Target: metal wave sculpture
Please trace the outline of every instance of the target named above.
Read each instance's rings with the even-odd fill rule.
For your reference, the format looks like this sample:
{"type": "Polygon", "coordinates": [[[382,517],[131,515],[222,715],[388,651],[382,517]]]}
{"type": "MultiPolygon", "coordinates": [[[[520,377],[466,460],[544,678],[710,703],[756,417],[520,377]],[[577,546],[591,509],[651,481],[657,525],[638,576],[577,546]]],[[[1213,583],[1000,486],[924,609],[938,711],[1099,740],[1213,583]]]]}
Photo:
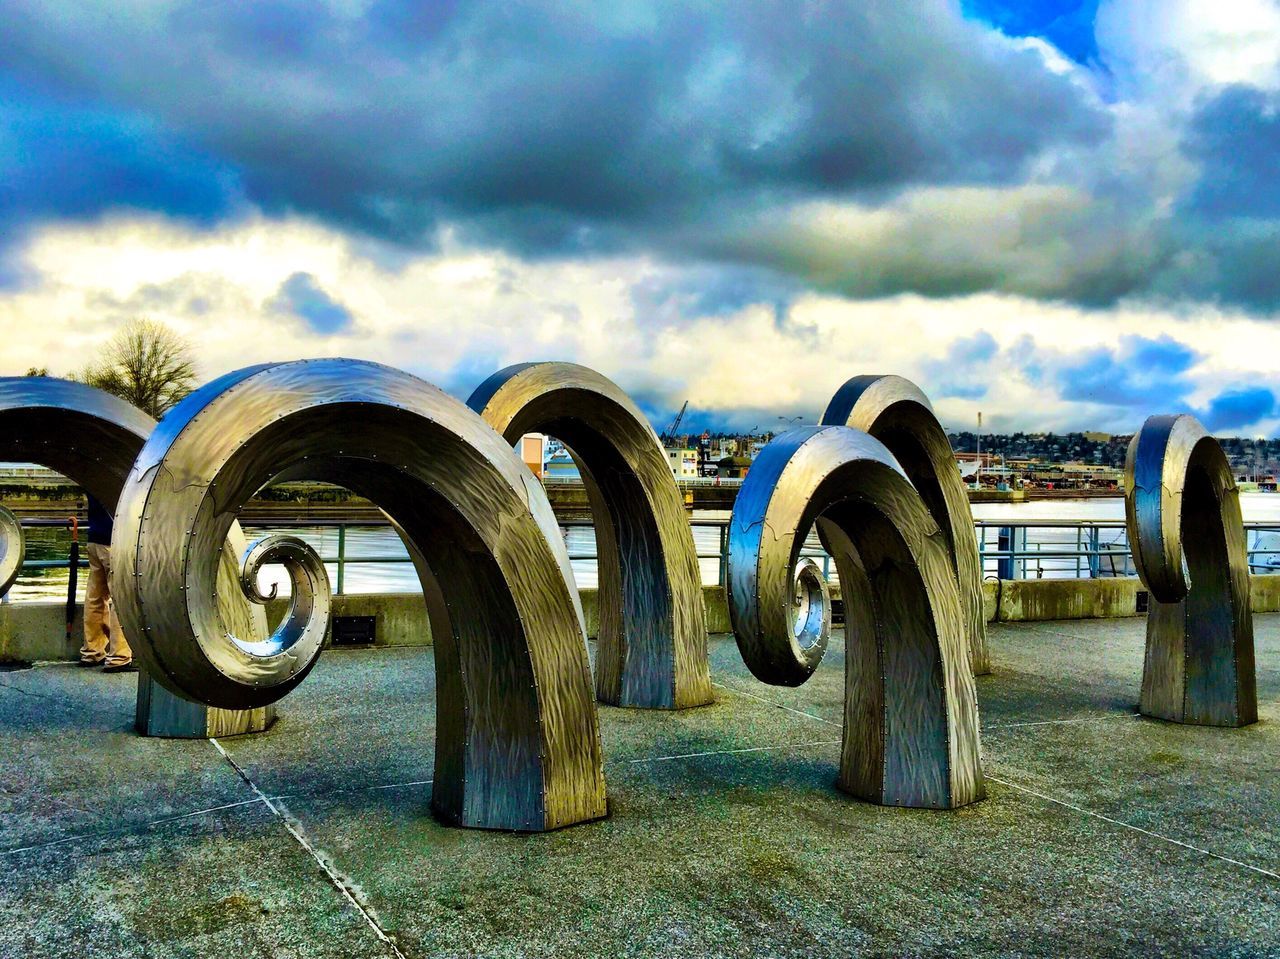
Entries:
{"type": "Polygon", "coordinates": [[[597,545],[599,625],[595,682],[598,701],[620,706],[679,710],[712,702],[700,571],[691,531],[667,457],[649,422],[624,392],[604,376],[575,363],[545,362],[514,365],[493,374],[474,391],[467,404],[511,444],[529,432],[546,433],[564,441],[579,469],[592,511],[597,545]]]}
{"type": "Polygon", "coordinates": [[[18,518],[7,508],[0,506],[0,598],[7,594],[18,576],[25,558],[25,537],[18,518]]]}
{"type": "MultiPolygon", "coordinates": [[[[0,460],[35,461],[67,476],[101,502],[109,510],[114,511],[125,479],[156,422],[124,400],[87,385],[48,377],[0,377],[0,460]]],[[[174,696],[152,682],[151,675],[144,669],[139,671],[136,716],[137,730],[144,735],[184,738],[240,734],[265,730],[274,719],[274,709],[214,709],[174,696]]],[[[233,524],[209,551],[217,575],[223,617],[246,635],[266,635],[265,617],[237,596],[238,554],[244,543],[238,525],[233,524]]],[[[20,566],[21,528],[15,523],[0,523],[5,542],[3,568],[16,555],[20,566]]],[[[126,629],[126,634],[136,646],[137,632],[126,629]]]]}
{"type": "Polygon", "coordinates": [[[982,567],[974,531],[974,523],[968,497],[949,440],[924,392],[912,382],[897,375],[863,375],[850,378],[834,395],[820,421],[824,424],[845,425],[863,430],[882,442],[893,454],[944,534],[958,588],[974,675],[984,675],[991,672],[982,591],[982,567]]]}
{"type": "Polygon", "coordinates": [[[1228,461],[1219,444],[1192,416],[1151,416],[1131,441],[1126,456],[1126,519],[1135,567],[1150,596],[1140,710],[1143,714],[1180,723],[1217,726],[1245,726],[1257,720],[1253,629],[1245,535],[1235,482],[1228,461]]]}
{"type": "Polygon", "coordinates": [[[437,701],[433,810],[445,822],[472,827],[537,831],[602,817],[606,811],[601,752],[582,612],[559,529],[542,486],[505,441],[468,407],[408,373],[357,360],[313,360],[247,368],[214,381],[174,407],[139,454],[121,498],[114,542],[120,554],[114,573],[121,618],[156,677],[176,693],[214,705],[244,709],[274,702],[302,681],[320,651],[327,606],[316,594],[328,581],[306,568],[307,554],[280,543],[246,559],[246,586],[251,589],[253,564],[276,558],[290,565],[295,601],[289,615],[266,641],[245,638],[219,614],[214,556],[239,507],[268,482],[304,478],[337,483],[371,499],[394,520],[421,568],[435,650],[437,701]]]}
{"type": "Polygon", "coordinates": [[[734,631],[743,658],[757,679],[776,685],[799,685],[807,680],[821,660],[828,641],[829,618],[812,613],[822,602],[811,579],[801,576],[802,595],[796,598],[796,563],[806,534],[815,522],[837,566],[848,620],[843,741],[837,786],[855,796],[884,805],[955,808],[984,798],[975,684],[969,662],[968,639],[948,540],[887,446],[863,431],[843,426],[800,427],[776,438],[760,453],[744,481],[732,513],[729,547],[729,604],[734,631]]]}

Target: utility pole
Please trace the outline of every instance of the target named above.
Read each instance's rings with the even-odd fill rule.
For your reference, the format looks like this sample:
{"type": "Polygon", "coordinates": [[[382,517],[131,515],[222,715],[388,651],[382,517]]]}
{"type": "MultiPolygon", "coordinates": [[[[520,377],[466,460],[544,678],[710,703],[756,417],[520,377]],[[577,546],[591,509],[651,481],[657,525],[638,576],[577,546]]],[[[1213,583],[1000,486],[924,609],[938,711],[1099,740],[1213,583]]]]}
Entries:
{"type": "Polygon", "coordinates": [[[977,431],[975,439],[975,451],[977,458],[977,465],[975,471],[975,489],[981,489],[981,441],[982,413],[978,410],[977,417],[977,431]]]}

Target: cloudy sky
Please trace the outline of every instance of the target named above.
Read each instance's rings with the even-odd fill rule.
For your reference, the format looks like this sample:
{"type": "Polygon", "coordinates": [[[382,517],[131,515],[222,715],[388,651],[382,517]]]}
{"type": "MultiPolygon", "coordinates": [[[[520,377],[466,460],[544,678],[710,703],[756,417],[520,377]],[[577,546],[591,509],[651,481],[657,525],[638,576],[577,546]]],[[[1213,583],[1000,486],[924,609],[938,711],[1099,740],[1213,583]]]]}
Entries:
{"type": "Polygon", "coordinates": [[[926,389],[947,426],[1011,429],[1134,429],[1148,413],[1192,410],[1218,433],[1274,436],[1280,427],[1280,111],[1280,8],[1274,0],[883,0],[605,4],[394,0],[143,0],[94,3],[5,1],[0,22],[0,373],[77,370],[127,317],[163,319],[196,343],[203,378],[261,360],[327,355],[371,358],[408,369],[464,397],[493,369],[528,359],[576,359],[618,380],[659,421],[687,398],[697,425],[774,428],[780,415],[816,418],[839,383],[855,373],[902,373],[926,389]]]}

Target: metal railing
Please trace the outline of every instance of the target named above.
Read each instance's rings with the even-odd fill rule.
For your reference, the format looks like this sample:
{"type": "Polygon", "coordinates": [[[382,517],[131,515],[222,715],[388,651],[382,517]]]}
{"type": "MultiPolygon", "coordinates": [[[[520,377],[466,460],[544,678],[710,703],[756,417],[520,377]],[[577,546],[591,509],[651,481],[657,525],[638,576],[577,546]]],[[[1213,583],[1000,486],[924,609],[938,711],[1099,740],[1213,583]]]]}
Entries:
{"type": "MultiPolygon", "coordinates": [[[[678,488],[682,489],[691,488],[721,487],[734,488],[740,487],[744,480],[740,477],[686,477],[675,477],[678,488]]],[[[577,475],[543,475],[542,480],[543,486],[583,486],[582,479],[577,475]]]]}
{"type": "MultiPolygon", "coordinates": [[[[278,531],[294,531],[312,528],[336,528],[336,553],[321,555],[322,562],[334,568],[334,594],[344,595],[346,583],[346,566],[353,564],[375,564],[412,563],[407,551],[395,554],[347,555],[347,531],[351,528],[390,527],[390,523],[384,520],[373,520],[356,522],[317,519],[288,524],[273,522],[241,522],[245,528],[278,531]]],[[[691,528],[713,528],[717,530],[718,547],[715,552],[696,551],[698,560],[717,560],[716,584],[726,585],[728,546],[728,519],[691,518],[691,528]]],[[[802,558],[814,558],[822,567],[824,576],[831,578],[834,570],[831,558],[820,546],[815,533],[811,533],[800,554],[802,558]]],[[[591,529],[594,525],[590,519],[562,519],[558,524],[563,532],[572,529],[591,529]]],[[[598,561],[598,551],[569,550],[569,561],[598,561]]]]}
{"type": "MultiPolygon", "coordinates": [[[[1042,578],[1094,578],[1135,576],[1124,522],[1120,520],[1035,520],[975,520],[975,529],[985,577],[1007,579],[1042,578]]],[[[297,529],[328,526],[337,526],[337,553],[321,556],[325,563],[335,567],[335,593],[343,593],[346,564],[411,563],[407,553],[352,556],[345,554],[347,528],[390,525],[382,522],[307,521],[292,527],[269,523],[271,529],[297,529]]],[[[716,584],[726,584],[728,553],[728,518],[690,518],[692,529],[716,529],[716,550],[697,549],[698,560],[716,560],[716,584]]],[[[811,531],[799,556],[816,560],[829,580],[838,581],[831,557],[823,550],[815,532],[811,531]]],[[[1280,571],[1280,562],[1262,562],[1267,557],[1280,557],[1280,548],[1250,547],[1247,554],[1252,571],[1280,571]]],[[[1280,523],[1250,522],[1244,524],[1248,541],[1254,542],[1258,533],[1280,533],[1280,523]]],[[[593,528],[590,519],[566,519],[558,521],[562,531],[593,528]]],[[[570,561],[597,561],[599,554],[595,550],[570,549],[570,561]]]]}
{"type": "MultiPolygon", "coordinates": [[[[1002,579],[1123,577],[1135,575],[1124,522],[1120,520],[1002,520],[977,519],[974,526],[985,577],[1002,579]]],[[[241,521],[246,530],[296,531],[329,527],[336,531],[336,551],[321,555],[322,562],[334,569],[334,593],[340,596],[346,592],[347,566],[413,563],[406,550],[350,556],[348,534],[351,529],[390,528],[388,520],[370,518],[357,521],[328,519],[300,519],[293,522],[241,521]]],[[[1280,522],[1245,522],[1248,559],[1251,572],[1280,571],[1280,540],[1280,522]],[[1261,534],[1276,534],[1275,547],[1261,545],[1261,534]]],[[[716,560],[716,584],[726,585],[729,519],[692,517],[689,522],[693,529],[716,529],[714,552],[702,547],[696,554],[699,561],[716,560]]],[[[837,579],[831,557],[823,550],[815,532],[811,531],[799,555],[817,561],[828,579],[837,579]]],[[[68,567],[68,559],[27,561],[23,564],[24,571],[68,567]]],[[[66,520],[22,519],[23,527],[66,527],[66,520]]],[[[562,532],[594,526],[590,519],[566,519],[559,522],[562,532]]],[[[598,552],[579,549],[568,552],[570,561],[597,561],[598,552]]],[[[80,567],[87,567],[87,560],[81,558],[80,567]]]]}

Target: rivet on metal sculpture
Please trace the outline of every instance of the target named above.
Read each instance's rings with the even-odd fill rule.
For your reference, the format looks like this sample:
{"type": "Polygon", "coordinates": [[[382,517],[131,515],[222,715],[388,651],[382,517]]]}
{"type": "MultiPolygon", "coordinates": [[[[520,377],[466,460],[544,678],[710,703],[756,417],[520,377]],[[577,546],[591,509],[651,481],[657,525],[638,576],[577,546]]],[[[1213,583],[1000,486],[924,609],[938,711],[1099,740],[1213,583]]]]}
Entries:
{"type": "Polygon", "coordinates": [[[958,586],[974,675],[991,673],[982,596],[982,569],[969,500],[948,438],[923,391],[908,379],[891,375],[863,375],[849,379],[833,396],[821,422],[859,428],[882,442],[891,451],[919,493],[946,538],[958,586]]]}
{"type": "MultiPolygon", "coordinates": [[[[109,510],[115,510],[120,491],[136,457],[156,423],[124,400],[80,383],[45,377],[0,377],[0,460],[39,462],[67,476],[100,501],[109,510]]],[[[256,732],[267,728],[274,719],[274,709],[243,711],[215,710],[173,696],[155,685],[145,670],[139,672],[136,717],[137,731],[150,736],[188,738],[256,732]]],[[[242,538],[237,524],[227,529],[226,548],[210,550],[217,562],[225,615],[247,633],[266,634],[266,621],[260,610],[252,610],[235,589],[242,538]]],[[[6,544],[5,567],[11,550],[6,544]]],[[[125,633],[136,644],[135,634],[125,633]]]]}
{"type": "MultiPolygon", "coordinates": [[[[122,493],[115,535],[119,614],[155,675],[175,692],[214,705],[243,708],[275,702],[301,681],[318,657],[327,603],[318,596],[328,588],[305,551],[292,547],[293,613],[266,642],[245,639],[222,618],[214,597],[216,550],[239,509],[261,486],[273,481],[307,478],[337,483],[371,499],[395,521],[415,558],[430,574],[422,578],[435,650],[437,685],[437,738],[432,805],[439,818],[464,826],[537,831],[602,817],[606,811],[601,751],[582,613],[563,540],[545,492],[508,443],[466,405],[407,373],[359,360],[312,360],[249,368],[214,381],[174,407],[144,446],[122,493]]],[[[262,560],[284,557],[279,542],[245,558],[246,575],[262,560]]]]}
{"type": "Polygon", "coordinates": [[[799,685],[809,678],[825,651],[830,620],[813,610],[820,602],[803,570],[798,577],[806,594],[796,601],[796,563],[805,535],[815,522],[837,566],[849,625],[846,658],[844,731],[838,786],[855,796],[884,805],[955,808],[984,798],[975,685],[969,662],[968,638],[948,541],[889,449],[867,433],[843,425],[798,428],[776,438],[760,453],[742,485],[732,513],[729,547],[729,605],[734,630],[743,658],[757,679],[776,685],[799,685]]]}
{"type": "Polygon", "coordinates": [[[17,517],[7,508],[0,506],[0,597],[6,595],[18,576],[25,557],[25,537],[17,517]]]}
{"type": "Polygon", "coordinates": [[[1245,536],[1234,478],[1221,447],[1192,416],[1151,416],[1131,441],[1126,458],[1126,518],[1135,566],[1151,597],[1140,707],[1142,714],[1182,723],[1219,726],[1245,726],[1257,720],[1253,632],[1245,536]]]}
{"type": "Polygon", "coordinates": [[[599,633],[595,680],[598,700],[609,704],[645,708],[684,708],[712,702],[700,569],[690,527],[666,454],[647,419],[621,389],[602,375],[576,364],[548,362],[514,365],[492,375],[474,391],[467,403],[512,444],[529,431],[547,433],[565,442],[578,466],[593,513],[598,559],[599,633]]]}

